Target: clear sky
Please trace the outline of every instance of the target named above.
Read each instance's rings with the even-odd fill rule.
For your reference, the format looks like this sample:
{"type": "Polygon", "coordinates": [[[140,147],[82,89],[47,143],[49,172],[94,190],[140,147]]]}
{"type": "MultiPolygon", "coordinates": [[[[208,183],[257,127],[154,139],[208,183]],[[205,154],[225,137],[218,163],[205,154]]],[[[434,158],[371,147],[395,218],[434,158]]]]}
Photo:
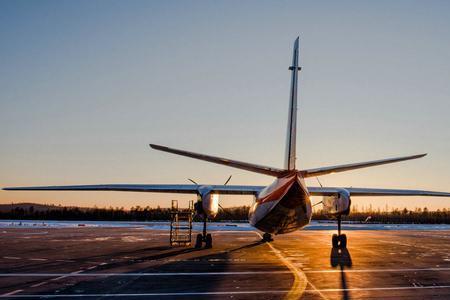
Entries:
{"type": "MultiPolygon", "coordinates": [[[[282,167],[288,106],[289,78],[292,44],[296,36],[300,36],[300,59],[303,69],[300,76],[299,104],[298,166],[307,168],[428,152],[428,157],[418,160],[321,177],[322,184],[332,186],[411,188],[450,191],[450,2],[446,1],[204,1],[0,1],[0,186],[120,183],[188,183],[187,176],[203,183],[222,184],[231,173],[233,184],[269,184],[273,178],[150,150],[149,142],[278,167],[282,167]]],[[[176,195],[99,192],[61,192],[49,193],[0,191],[0,203],[25,201],[87,206],[169,206],[169,199],[190,199],[176,195]]],[[[377,207],[407,207],[450,208],[450,198],[386,198],[353,198],[353,204],[377,207]]],[[[225,197],[222,205],[250,204],[251,198],[225,197]]],[[[318,185],[313,178],[307,184],[318,185]]]]}

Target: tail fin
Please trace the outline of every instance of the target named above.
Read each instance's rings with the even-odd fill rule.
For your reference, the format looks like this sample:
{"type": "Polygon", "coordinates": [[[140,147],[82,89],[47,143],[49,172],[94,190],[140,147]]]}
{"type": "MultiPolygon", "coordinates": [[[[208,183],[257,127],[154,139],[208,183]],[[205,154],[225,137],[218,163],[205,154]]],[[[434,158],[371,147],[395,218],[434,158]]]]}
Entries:
{"type": "Polygon", "coordinates": [[[289,111],[287,129],[286,151],[285,156],[285,166],[284,166],[286,170],[295,170],[296,168],[295,164],[296,156],[296,138],[297,116],[297,100],[298,78],[298,72],[301,68],[298,66],[299,54],[299,38],[298,36],[294,43],[293,55],[292,66],[288,69],[292,71],[291,83],[290,96],[289,111]]]}

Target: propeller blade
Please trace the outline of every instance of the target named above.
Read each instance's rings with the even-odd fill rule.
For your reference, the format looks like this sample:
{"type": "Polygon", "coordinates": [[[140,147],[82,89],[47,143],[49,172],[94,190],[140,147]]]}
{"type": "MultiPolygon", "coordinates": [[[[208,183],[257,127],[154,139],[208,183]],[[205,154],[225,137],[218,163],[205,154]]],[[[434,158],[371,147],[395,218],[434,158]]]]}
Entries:
{"type": "Polygon", "coordinates": [[[224,185],[228,185],[226,184],[231,180],[232,176],[233,175],[230,175],[224,184],[224,185]]]}
{"type": "Polygon", "coordinates": [[[187,178],[188,180],[198,186],[198,183],[193,180],[189,178],[187,178]]]}
{"type": "Polygon", "coordinates": [[[316,207],[315,206],[323,203],[323,201],[321,201],[313,205],[312,206],[312,207],[316,207]]]}
{"type": "Polygon", "coordinates": [[[321,188],[322,187],[323,187],[318,177],[316,177],[317,180],[321,188]]]}

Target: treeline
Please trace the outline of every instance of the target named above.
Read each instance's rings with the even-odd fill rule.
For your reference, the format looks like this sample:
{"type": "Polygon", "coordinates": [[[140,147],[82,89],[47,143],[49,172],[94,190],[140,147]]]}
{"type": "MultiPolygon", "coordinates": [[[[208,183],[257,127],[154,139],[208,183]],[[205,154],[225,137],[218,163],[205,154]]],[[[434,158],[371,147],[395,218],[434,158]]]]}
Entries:
{"type": "MultiPolygon", "coordinates": [[[[135,206],[129,210],[122,208],[101,208],[55,207],[36,210],[33,206],[25,207],[12,207],[9,211],[0,211],[0,219],[61,220],[81,220],[104,221],[166,221],[171,219],[171,209],[158,207],[156,208],[135,206]]],[[[405,208],[402,210],[395,209],[391,211],[368,211],[360,212],[353,208],[350,215],[343,218],[345,220],[357,222],[380,223],[398,223],[433,224],[450,224],[450,210],[445,209],[434,211],[429,211],[426,207],[413,210],[409,210],[405,208]]],[[[214,221],[246,221],[248,217],[249,206],[230,207],[220,211],[214,221]]],[[[320,210],[313,212],[313,220],[327,220],[330,218],[320,210]]],[[[199,217],[195,216],[194,221],[200,221],[199,217]]]]}
{"type": "MultiPolygon", "coordinates": [[[[0,211],[0,219],[45,220],[80,220],[103,221],[168,221],[171,217],[171,209],[158,207],[156,208],[135,206],[128,210],[121,208],[99,208],[57,207],[53,208],[36,210],[33,206],[25,207],[14,207],[8,211],[0,211]]],[[[248,219],[249,206],[242,206],[240,207],[233,207],[220,210],[215,220],[221,221],[226,220],[243,221],[248,219]]],[[[194,221],[200,221],[199,217],[194,215],[194,221]]]]}
{"type": "MultiPolygon", "coordinates": [[[[406,224],[450,224],[450,210],[445,209],[433,211],[430,211],[426,208],[416,208],[413,210],[409,210],[405,208],[401,210],[397,209],[394,209],[390,211],[369,211],[361,212],[353,209],[348,216],[343,217],[344,220],[359,222],[377,223],[406,224]]],[[[327,216],[319,210],[313,214],[313,219],[318,220],[328,220],[327,216]]]]}

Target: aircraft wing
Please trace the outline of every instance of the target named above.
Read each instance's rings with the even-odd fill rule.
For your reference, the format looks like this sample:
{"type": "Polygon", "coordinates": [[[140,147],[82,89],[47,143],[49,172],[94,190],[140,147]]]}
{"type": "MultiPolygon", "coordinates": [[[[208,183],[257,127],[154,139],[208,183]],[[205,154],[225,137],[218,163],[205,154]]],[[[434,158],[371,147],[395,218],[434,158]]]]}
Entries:
{"type": "Polygon", "coordinates": [[[357,188],[349,187],[351,188],[328,187],[308,187],[309,192],[313,196],[329,196],[337,193],[343,189],[347,190],[350,194],[350,196],[427,196],[446,197],[450,197],[450,193],[444,192],[440,192],[420,190],[394,189],[388,189],[366,188],[357,188]]]}
{"type": "Polygon", "coordinates": [[[135,192],[171,193],[175,193],[194,194],[198,193],[199,188],[206,188],[214,192],[221,194],[250,195],[255,195],[265,187],[261,186],[228,185],[205,185],[183,184],[103,184],[99,185],[80,185],[58,186],[47,186],[25,187],[11,187],[3,188],[3,190],[12,191],[112,191],[135,192]]]}
{"type": "MultiPolygon", "coordinates": [[[[79,185],[57,186],[14,187],[7,187],[2,189],[8,191],[112,191],[135,192],[171,193],[196,194],[201,187],[208,187],[212,192],[216,192],[220,194],[241,195],[257,195],[265,186],[229,185],[205,185],[183,184],[101,184],[99,185],[79,185]]],[[[344,189],[348,191],[351,196],[427,196],[450,197],[450,193],[419,190],[391,189],[363,188],[327,187],[307,187],[312,196],[326,196],[335,194],[344,189]]]]}

